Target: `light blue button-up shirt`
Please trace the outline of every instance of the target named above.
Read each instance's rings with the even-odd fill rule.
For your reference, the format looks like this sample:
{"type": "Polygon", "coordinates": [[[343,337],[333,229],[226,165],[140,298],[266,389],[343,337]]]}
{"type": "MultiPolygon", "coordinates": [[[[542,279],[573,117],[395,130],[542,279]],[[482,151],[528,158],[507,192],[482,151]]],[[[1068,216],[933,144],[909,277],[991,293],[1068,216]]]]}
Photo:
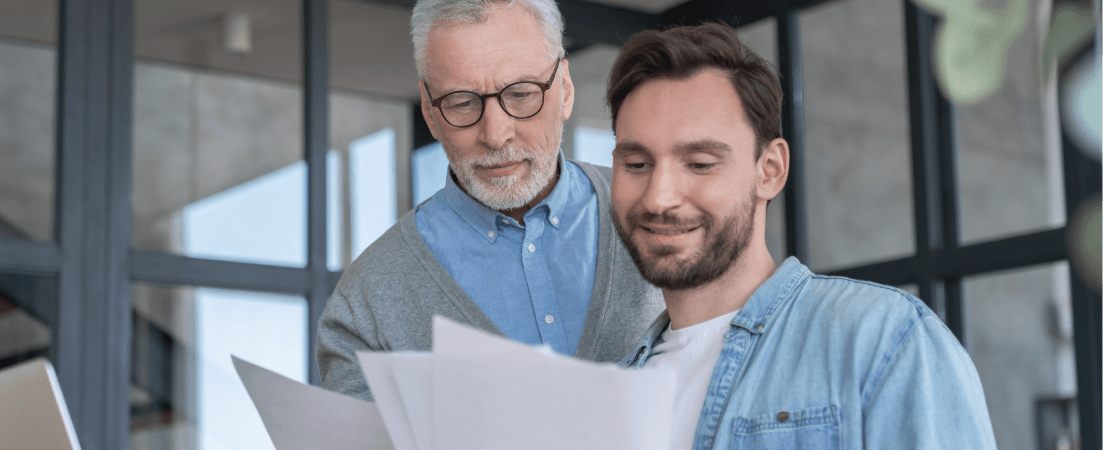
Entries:
{"type": "MultiPolygon", "coordinates": [[[[978,374],[966,351],[939,318],[922,301],[900,290],[868,282],[813,274],[794,258],[789,258],[752,294],[723,337],[724,346],[714,368],[696,428],[693,449],[925,449],[995,449],[994,434],[978,374]]],[[[664,311],[646,334],[637,350],[620,364],[642,368],[670,319],[664,311]]],[[[695,420],[688,416],[675,420],[695,420]]]]}
{"type": "Polygon", "coordinates": [[[468,296],[508,338],[531,345],[543,344],[562,354],[573,355],[580,339],[592,295],[597,259],[598,222],[597,197],[588,178],[577,165],[563,159],[560,154],[558,181],[551,194],[524,215],[524,225],[480,203],[461,190],[451,176],[447,177],[446,186],[420,205],[415,214],[415,222],[419,233],[432,253],[468,296]]]}

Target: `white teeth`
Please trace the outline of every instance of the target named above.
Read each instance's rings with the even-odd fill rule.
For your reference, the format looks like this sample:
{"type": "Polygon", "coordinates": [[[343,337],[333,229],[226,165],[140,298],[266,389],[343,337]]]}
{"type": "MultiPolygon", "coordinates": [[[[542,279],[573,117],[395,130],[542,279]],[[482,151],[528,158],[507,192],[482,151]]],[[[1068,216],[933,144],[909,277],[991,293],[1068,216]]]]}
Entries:
{"type": "Polygon", "coordinates": [[[647,228],[647,230],[654,234],[670,236],[668,235],[675,235],[685,233],[692,230],[691,229],[679,230],[661,230],[651,229],[647,228]]]}

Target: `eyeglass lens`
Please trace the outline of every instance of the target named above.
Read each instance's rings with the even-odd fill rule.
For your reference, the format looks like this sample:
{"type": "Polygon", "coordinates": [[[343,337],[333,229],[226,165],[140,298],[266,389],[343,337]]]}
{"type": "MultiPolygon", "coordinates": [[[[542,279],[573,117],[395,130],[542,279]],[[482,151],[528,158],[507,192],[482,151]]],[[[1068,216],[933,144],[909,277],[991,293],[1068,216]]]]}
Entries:
{"type": "MultiPolygon", "coordinates": [[[[507,87],[499,94],[500,104],[509,115],[521,119],[531,117],[538,113],[542,106],[544,92],[540,85],[530,82],[520,82],[507,87]]],[[[483,98],[475,93],[467,92],[454,92],[441,99],[440,107],[445,119],[454,126],[468,126],[474,124],[480,119],[483,112],[483,98]]]]}

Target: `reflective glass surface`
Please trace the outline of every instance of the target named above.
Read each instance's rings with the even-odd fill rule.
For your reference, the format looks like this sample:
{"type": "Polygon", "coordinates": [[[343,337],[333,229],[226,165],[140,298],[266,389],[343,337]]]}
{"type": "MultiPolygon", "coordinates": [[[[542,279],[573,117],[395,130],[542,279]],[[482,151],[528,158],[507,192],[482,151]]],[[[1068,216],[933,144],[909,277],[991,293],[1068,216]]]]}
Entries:
{"type": "MultiPolygon", "coordinates": [[[[742,43],[750,48],[761,57],[776,67],[777,63],[777,38],[776,19],[768,18],[738,27],[736,31],[742,43]]],[[[785,202],[783,192],[779,194],[768,206],[766,214],[766,241],[767,247],[775,261],[780,264],[787,256],[785,241],[785,202]]],[[[807,261],[802,261],[807,265],[807,261]]]]}
{"type": "Polygon", "coordinates": [[[330,113],[329,223],[328,268],[339,271],[356,258],[408,209],[411,196],[410,159],[412,151],[413,108],[407,99],[419,96],[409,34],[410,9],[406,8],[352,0],[332,0],[328,2],[330,113]]]}
{"type": "Polygon", "coordinates": [[[0,238],[52,240],[54,227],[56,139],[57,39],[58,4],[57,0],[0,0],[0,111],[0,238]]]}
{"type": "Polygon", "coordinates": [[[615,147],[616,143],[615,137],[611,130],[605,129],[600,129],[583,126],[576,128],[574,135],[574,150],[575,160],[586,162],[600,166],[611,167],[613,162],[612,152],[615,147]]]}
{"type": "Polygon", "coordinates": [[[414,151],[412,161],[413,201],[414,205],[422,203],[444,187],[447,179],[449,162],[441,144],[437,142],[420,148],[414,151]]]}
{"type": "Polygon", "coordinates": [[[980,375],[999,448],[1017,450],[1079,448],[1075,408],[1077,390],[1076,371],[1068,266],[1065,262],[971,277],[963,280],[963,295],[967,306],[965,329],[966,347],[980,375]]]}
{"type": "Polygon", "coordinates": [[[805,194],[809,240],[809,266],[816,270],[830,270],[910,255],[915,252],[911,176],[903,2],[872,0],[856,0],[844,2],[829,2],[800,13],[801,50],[803,58],[806,155],[804,166],[807,176],[805,194]]]}
{"type": "Polygon", "coordinates": [[[242,291],[135,284],[132,289],[134,328],[132,335],[132,363],[130,449],[273,449],[257,411],[232,365],[231,354],[301,382],[307,380],[307,307],[303,297],[242,291]]]}
{"type": "Polygon", "coordinates": [[[0,273],[0,370],[31,359],[48,356],[51,339],[51,330],[48,324],[56,310],[57,294],[56,277],[38,277],[4,273],[0,273]]]}
{"type": "Polygon", "coordinates": [[[306,165],[303,161],[301,22],[301,3],[291,0],[268,1],[262,8],[246,0],[181,4],[165,0],[139,0],[135,2],[135,36],[133,166],[133,243],[136,248],[183,254],[196,257],[291,266],[305,266],[306,165]]]}
{"type": "MultiPolygon", "coordinates": [[[[1065,222],[1064,193],[1057,91],[1057,83],[1053,76],[1041,77],[1043,38],[1046,34],[1040,18],[1035,20],[1035,13],[1045,12],[1047,4],[1025,13],[1033,20],[1025,20],[1024,28],[1005,45],[996,44],[992,51],[1001,54],[1007,58],[994,57],[997,63],[981,63],[975,58],[963,57],[959,64],[978,64],[976,78],[992,78],[997,85],[989,94],[981,92],[962,98],[954,95],[957,90],[943,91],[954,102],[957,145],[958,187],[960,194],[961,240],[967,244],[1062,226],[1065,222]]],[[[960,45],[970,45],[966,38],[960,45]]]]}

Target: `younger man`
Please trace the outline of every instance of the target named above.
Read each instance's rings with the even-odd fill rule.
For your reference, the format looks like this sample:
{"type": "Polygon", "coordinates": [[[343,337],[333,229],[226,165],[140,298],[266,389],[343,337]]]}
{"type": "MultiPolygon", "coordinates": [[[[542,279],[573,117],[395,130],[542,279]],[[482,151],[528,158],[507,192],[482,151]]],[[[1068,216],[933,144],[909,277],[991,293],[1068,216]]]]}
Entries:
{"type": "Polygon", "coordinates": [[[811,448],[996,448],[980,380],[968,355],[942,322],[918,299],[897,289],[866,282],[813,274],[794,257],[777,266],[766,248],[764,234],[766,203],[781,191],[787,179],[789,155],[786,141],[780,137],[781,87],[768,65],[740,43],[732,29],[715,24],[640,33],[627,41],[612,70],[608,92],[616,139],[611,197],[616,228],[644,278],[663,290],[667,310],[656,320],[636,350],[621,363],[630,366],[669,366],[679,371],[673,443],[674,449],[811,448]]]}

